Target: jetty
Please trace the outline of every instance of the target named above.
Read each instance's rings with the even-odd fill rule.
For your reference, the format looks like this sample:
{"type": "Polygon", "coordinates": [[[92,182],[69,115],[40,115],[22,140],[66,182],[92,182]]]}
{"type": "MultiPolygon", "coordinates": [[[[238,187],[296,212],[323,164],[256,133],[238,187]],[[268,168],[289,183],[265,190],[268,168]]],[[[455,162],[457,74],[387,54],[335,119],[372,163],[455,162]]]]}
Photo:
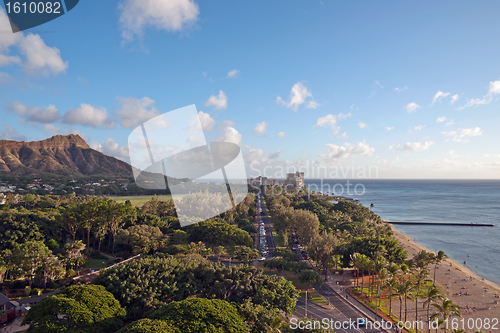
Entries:
{"type": "Polygon", "coordinates": [[[478,223],[452,223],[432,222],[407,222],[389,221],[385,221],[385,222],[396,225],[426,225],[433,226],[431,225],[448,226],[455,226],[474,227],[494,227],[494,224],[478,223]]]}

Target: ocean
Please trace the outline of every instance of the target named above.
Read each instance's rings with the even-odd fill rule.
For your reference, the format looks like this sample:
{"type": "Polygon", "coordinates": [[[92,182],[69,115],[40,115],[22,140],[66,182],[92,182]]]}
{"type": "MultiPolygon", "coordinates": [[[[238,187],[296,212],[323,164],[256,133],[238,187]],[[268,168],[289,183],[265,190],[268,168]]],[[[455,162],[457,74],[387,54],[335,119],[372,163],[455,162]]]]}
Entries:
{"type": "Polygon", "coordinates": [[[368,207],[373,203],[373,211],[379,215],[385,220],[407,222],[411,221],[422,222],[465,223],[492,223],[494,227],[429,226],[407,226],[397,225],[396,229],[410,237],[416,242],[430,251],[436,251],[443,250],[448,257],[463,265],[465,260],[467,268],[485,279],[500,285],[500,180],[386,180],[364,179],[349,180],[350,187],[345,179],[316,180],[312,179],[305,179],[306,185],[320,187],[323,183],[323,192],[330,191],[335,184],[335,194],[357,199],[364,205],[368,207]],[[340,194],[343,187],[344,193],[340,194]]]}

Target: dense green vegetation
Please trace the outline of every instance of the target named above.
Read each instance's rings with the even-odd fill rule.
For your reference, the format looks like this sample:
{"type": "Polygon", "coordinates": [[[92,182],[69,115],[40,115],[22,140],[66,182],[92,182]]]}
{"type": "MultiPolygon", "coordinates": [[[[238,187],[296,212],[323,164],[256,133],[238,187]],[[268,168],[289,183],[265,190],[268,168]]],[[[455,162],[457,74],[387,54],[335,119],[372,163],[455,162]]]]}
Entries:
{"type": "Polygon", "coordinates": [[[126,200],[118,202],[106,197],[48,196],[26,195],[19,201],[0,206],[0,231],[4,236],[0,241],[0,282],[14,293],[20,290],[27,295],[39,289],[63,287],[56,295],[48,297],[33,307],[25,318],[25,323],[30,325],[29,332],[210,332],[291,332],[286,316],[294,311],[299,293],[290,280],[302,285],[321,284],[323,280],[319,273],[351,267],[357,270],[355,292],[372,307],[380,307],[389,300],[389,314],[392,314],[392,301],[399,301],[405,318],[407,301],[421,302],[429,316],[440,317],[453,313],[454,309],[428,281],[431,264],[437,265],[444,255],[422,254],[408,261],[407,253],[393,236],[391,228],[367,208],[355,203],[340,200],[336,205],[330,202],[331,198],[305,193],[285,194],[278,196],[269,194],[265,198],[276,231],[286,246],[275,250],[275,258],[264,263],[268,270],[287,271],[296,275],[291,280],[264,272],[250,264],[261,255],[254,247],[254,231],[255,197],[251,194],[236,207],[211,219],[181,229],[172,200],[161,200],[156,196],[136,207],[126,200]],[[64,288],[65,284],[79,283],[74,277],[84,267],[101,268],[137,254],[142,257],[101,271],[90,285],[64,288]],[[289,248],[296,245],[297,239],[308,254],[316,270],[300,260],[289,248]],[[218,262],[224,256],[230,256],[237,264],[227,267],[218,262]]]}

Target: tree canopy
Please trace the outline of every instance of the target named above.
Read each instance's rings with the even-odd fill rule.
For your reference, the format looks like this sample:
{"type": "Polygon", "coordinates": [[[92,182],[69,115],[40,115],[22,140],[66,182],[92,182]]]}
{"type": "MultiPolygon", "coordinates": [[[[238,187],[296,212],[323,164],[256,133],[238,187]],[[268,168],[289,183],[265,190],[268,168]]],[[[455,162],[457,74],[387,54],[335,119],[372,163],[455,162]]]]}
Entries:
{"type": "Polygon", "coordinates": [[[111,293],[107,292],[104,287],[95,285],[89,285],[87,286],[78,286],[70,287],[61,291],[55,295],[47,297],[34,305],[23,320],[23,325],[29,325],[29,332],[43,333],[56,332],[71,332],[106,333],[114,331],[118,329],[124,325],[122,318],[125,314],[125,311],[111,293]]]}

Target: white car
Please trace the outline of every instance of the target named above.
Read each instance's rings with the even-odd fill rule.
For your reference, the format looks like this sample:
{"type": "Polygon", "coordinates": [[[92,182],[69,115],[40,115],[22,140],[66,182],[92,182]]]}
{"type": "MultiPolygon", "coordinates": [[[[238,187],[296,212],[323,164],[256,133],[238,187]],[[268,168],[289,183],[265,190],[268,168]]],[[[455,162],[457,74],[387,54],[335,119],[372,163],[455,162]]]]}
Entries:
{"type": "Polygon", "coordinates": [[[260,257],[262,258],[258,259],[258,261],[263,261],[267,259],[264,257],[260,257]]]}

